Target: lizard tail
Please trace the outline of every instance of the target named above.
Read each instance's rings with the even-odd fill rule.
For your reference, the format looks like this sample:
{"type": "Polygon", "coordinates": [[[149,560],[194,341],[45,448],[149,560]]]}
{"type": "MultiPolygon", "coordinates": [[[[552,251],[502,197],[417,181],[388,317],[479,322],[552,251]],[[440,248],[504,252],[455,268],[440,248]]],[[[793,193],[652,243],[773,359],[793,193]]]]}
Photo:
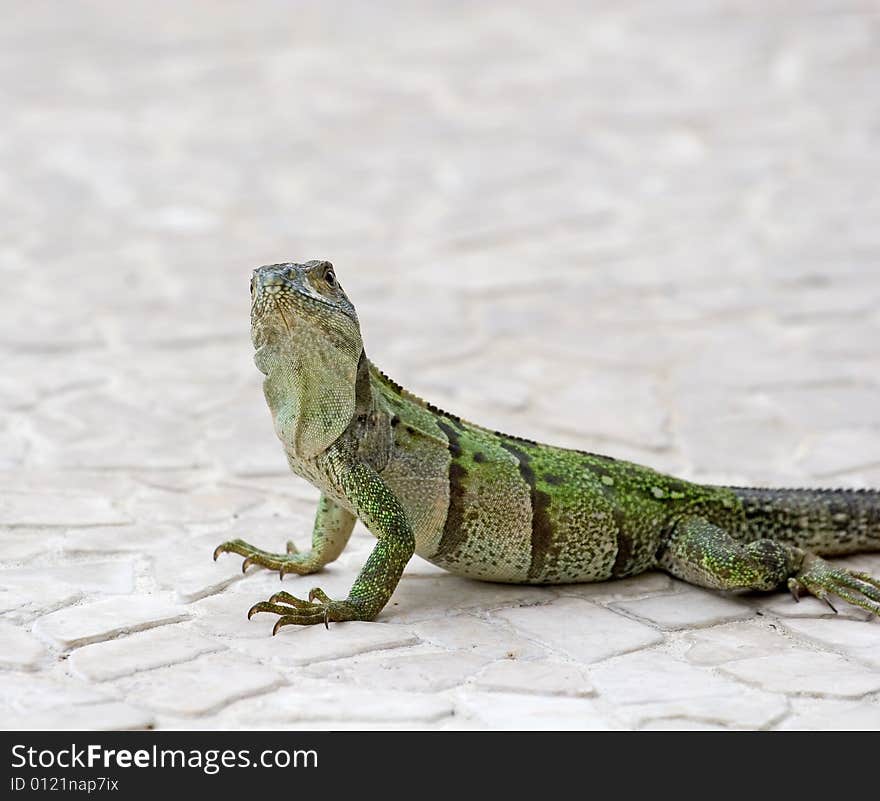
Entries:
{"type": "Polygon", "coordinates": [[[745,514],[746,535],[749,539],[766,538],[788,543],[822,556],[838,555],[869,551],[880,551],[880,491],[874,490],[768,489],[732,488],[742,503],[745,514]]]}

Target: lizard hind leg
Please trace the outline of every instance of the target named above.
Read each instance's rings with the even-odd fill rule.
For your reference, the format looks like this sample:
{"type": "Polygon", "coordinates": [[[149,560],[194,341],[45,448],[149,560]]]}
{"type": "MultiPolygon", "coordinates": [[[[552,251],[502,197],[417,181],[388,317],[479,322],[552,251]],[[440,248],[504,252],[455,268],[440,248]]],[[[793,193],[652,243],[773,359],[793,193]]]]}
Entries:
{"type": "Polygon", "coordinates": [[[794,546],[768,539],[760,539],[742,544],[720,528],[701,518],[687,518],[679,522],[658,557],[658,566],[678,578],[696,585],[719,590],[747,589],[768,591],[787,584],[796,600],[802,589],[825,601],[836,612],[827,597],[834,594],[846,601],[880,615],[880,581],[867,575],[836,567],[817,556],[794,546]]]}
{"type": "Polygon", "coordinates": [[[723,529],[695,516],[678,522],[665,546],[658,555],[658,565],[674,576],[690,583],[709,588],[723,590],[744,589],[771,590],[780,586],[799,569],[803,556],[802,551],[769,539],[761,539],[746,544],[738,542],[723,529]]]}

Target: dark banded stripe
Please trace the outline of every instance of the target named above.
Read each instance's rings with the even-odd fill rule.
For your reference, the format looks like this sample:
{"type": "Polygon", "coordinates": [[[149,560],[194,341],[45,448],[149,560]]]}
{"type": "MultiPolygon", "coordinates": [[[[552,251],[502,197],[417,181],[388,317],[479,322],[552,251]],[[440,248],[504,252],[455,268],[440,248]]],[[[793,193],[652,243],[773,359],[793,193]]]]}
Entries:
{"type": "Polygon", "coordinates": [[[528,574],[529,579],[540,578],[544,572],[548,555],[552,545],[555,527],[549,512],[552,497],[536,487],[536,477],[528,454],[509,442],[501,441],[500,445],[518,459],[520,475],[529,487],[532,515],[531,540],[531,559],[528,574]]]}
{"type": "Polygon", "coordinates": [[[625,530],[624,515],[616,506],[614,509],[614,517],[616,529],[617,552],[611,573],[612,577],[617,578],[627,575],[627,568],[631,565],[633,554],[633,544],[632,539],[625,530]]]}
{"type": "Polygon", "coordinates": [[[631,566],[634,551],[632,538],[627,531],[625,515],[616,498],[616,481],[613,475],[602,467],[586,461],[583,466],[588,471],[595,475],[599,480],[599,485],[611,508],[614,520],[617,551],[611,571],[611,576],[616,578],[627,575],[627,569],[631,566]]]}
{"type": "Polygon", "coordinates": [[[448,476],[449,484],[449,499],[446,517],[442,536],[437,549],[437,555],[449,556],[455,552],[463,542],[464,536],[464,518],[466,491],[465,482],[469,473],[457,460],[462,454],[459,433],[454,428],[443,421],[438,419],[437,424],[447,438],[449,451],[451,457],[448,476]]]}

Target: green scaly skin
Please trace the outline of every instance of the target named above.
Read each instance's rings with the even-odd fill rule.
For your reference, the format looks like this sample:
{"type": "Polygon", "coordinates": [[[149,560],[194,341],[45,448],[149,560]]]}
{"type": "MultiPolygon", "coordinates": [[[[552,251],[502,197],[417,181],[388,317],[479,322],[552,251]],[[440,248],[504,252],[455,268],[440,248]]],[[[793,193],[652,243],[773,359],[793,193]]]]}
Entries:
{"type": "Polygon", "coordinates": [[[403,390],[371,364],[365,354],[357,316],[328,262],[264,266],[253,272],[251,321],[256,365],[265,374],[264,393],[291,469],[321,490],[310,552],[299,554],[290,542],[284,554],[267,553],[239,539],[219,545],[214,557],[227,550],[244,556],[243,569],[255,564],[284,573],[312,574],[340,555],[358,518],[379,540],[345,600],[333,600],[316,587],[305,601],[282,591],[249,610],[279,615],[274,631],[285,625],[374,619],[388,602],[413,552],[456,575],[496,582],[543,584],[601,581],[659,568],[696,585],[722,590],[771,590],[786,584],[796,597],[804,590],[826,600],[831,594],[880,615],[880,580],[828,564],[821,556],[880,550],[880,495],[877,491],[740,489],[695,484],[605,456],[549,446],[488,430],[441,410],[403,390]]]}

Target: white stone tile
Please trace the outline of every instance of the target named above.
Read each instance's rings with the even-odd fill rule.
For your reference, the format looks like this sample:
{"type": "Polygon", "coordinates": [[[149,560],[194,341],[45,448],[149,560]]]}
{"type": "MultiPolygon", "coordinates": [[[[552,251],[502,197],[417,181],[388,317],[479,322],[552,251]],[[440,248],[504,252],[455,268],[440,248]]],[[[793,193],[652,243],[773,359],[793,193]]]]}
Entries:
{"type": "Polygon", "coordinates": [[[447,575],[447,571],[415,555],[408,564],[404,572],[404,576],[409,577],[429,578],[434,577],[442,577],[447,575]]]}
{"type": "Polygon", "coordinates": [[[792,698],[791,703],[791,714],[777,727],[782,730],[827,731],[880,731],[880,703],[876,699],[868,700],[850,701],[810,698],[792,698]]]}
{"type": "Polygon", "coordinates": [[[230,716],[244,724],[255,725],[263,727],[292,722],[312,722],[329,721],[337,724],[355,721],[370,723],[414,722],[433,723],[454,714],[454,703],[447,697],[435,694],[398,692],[368,688],[340,686],[331,690],[324,688],[303,690],[297,687],[285,687],[266,695],[234,705],[229,711],[230,716]]]}
{"type": "Polygon", "coordinates": [[[87,707],[117,700],[117,694],[111,689],[97,688],[88,683],[76,680],[65,676],[51,676],[34,672],[4,672],[0,686],[0,721],[4,721],[14,715],[50,715],[54,712],[70,707],[87,707]]]}
{"type": "Polygon", "coordinates": [[[84,593],[123,594],[131,593],[134,589],[135,577],[135,568],[132,560],[117,560],[119,561],[81,562],[68,562],[64,564],[41,567],[28,567],[4,571],[0,571],[0,586],[25,581],[32,585],[36,582],[41,581],[48,585],[61,583],[69,585],[84,593]]]}
{"type": "Polygon", "coordinates": [[[133,524],[124,526],[102,526],[90,528],[68,529],[60,538],[60,546],[64,553],[77,555],[82,554],[138,553],[149,552],[162,547],[176,531],[173,527],[167,526],[133,524]]]}
{"type": "Polygon", "coordinates": [[[782,418],[800,426],[810,426],[821,431],[849,427],[869,427],[875,420],[876,399],[873,395],[873,388],[853,382],[851,385],[782,387],[768,391],[769,401],[782,418]]]}
{"type": "MultiPolygon", "coordinates": [[[[346,658],[366,653],[400,648],[418,643],[418,638],[408,627],[371,622],[352,621],[341,623],[331,623],[329,630],[322,625],[283,627],[276,636],[267,636],[229,641],[230,647],[257,659],[274,663],[280,666],[296,666],[346,658]]],[[[268,616],[275,620],[277,616],[268,616]]]]}
{"type": "Polygon", "coordinates": [[[229,574],[228,569],[218,568],[211,564],[206,564],[191,567],[179,573],[175,582],[171,585],[175,591],[176,600],[185,604],[219,593],[234,583],[242,579],[241,573],[229,574]]]}
{"type": "Polygon", "coordinates": [[[880,433],[870,428],[848,429],[822,432],[811,439],[800,460],[800,466],[810,474],[819,478],[826,478],[839,473],[851,472],[865,466],[876,465],[880,451],[880,433]]]}
{"type": "Polygon", "coordinates": [[[654,720],[686,719],[698,723],[750,730],[769,729],[784,716],[787,710],[786,700],[780,696],[747,688],[736,692],[720,691],[717,696],[685,697],[620,707],[617,714],[631,725],[643,726],[654,720]]]}
{"type": "Polygon", "coordinates": [[[749,606],[729,597],[695,588],[687,587],[677,593],[614,603],[612,608],[650,622],[666,630],[675,630],[708,626],[753,616],[754,612],[749,606]]]}
{"type": "Polygon", "coordinates": [[[16,528],[4,529],[0,528],[0,563],[16,563],[28,561],[36,557],[45,556],[53,553],[57,548],[61,538],[55,529],[44,529],[16,528]]]}
{"type": "Polygon", "coordinates": [[[824,619],[786,619],[783,626],[794,635],[874,666],[880,670],[880,624],[875,620],[863,621],[824,619]]]}
{"type": "Polygon", "coordinates": [[[231,488],[221,489],[208,489],[184,493],[150,488],[140,489],[125,505],[125,509],[132,519],[140,522],[159,523],[176,523],[224,521],[259,504],[260,498],[255,494],[231,488]]]}
{"type": "Polygon", "coordinates": [[[38,709],[0,716],[0,728],[7,730],[49,730],[53,731],[72,730],[99,730],[108,731],[150,729],[155,721],[153,714],[147,711],[125,703],[110,701],[108,702],[74,706],[61,706],[50,709],[38,709]]]}
{"type": "Polygon", "coordinates": [[[459,705],[462,716],[471,717],[480,725],[490,729],[513,730],[556,730],[601,731],[619,728],[618,724],[592,699],[553,696],[547,697],[517,693],[507,693],[469,690],[462,693],[459,705]]]}
{"type": "Polygon", "coordinates": [[[159,554],[154,557],[154,572],[158,585],[165,590],[172,590],[178,602],[187,604],[218,593],[244,578],[240,566],[241,560],[223,560],[213,561],[210,547],[195,548],[188,543],[180,547],[175,547],[169,554],[159,554]]]}
{"type": "Polygon", "coordinates": [[[185,608],[172,604],[161,598],[146,596],[131,596],[124,598],[111,598],[62,609],[40,618],[34,625],[34,631],[38,636],[65,648],[70,648],[110,639],[120,634],[129,633],[186,619],[189,615],[185,608]]]}
{"type": "Polygon", "coordinates": [[[5,579],[5,585],[0,585],[0,613],[7,613],[17,620],[27,619],[68,606],[79,600],[84,593],[66,582],[49,582],[38,576],[27,577],[7,575],[5,579]]]}
{"type": "Polygon", "coordinates": [[[686,641],[691,645],[686,652],[686,657],[689,662],[700,665],[717,665],[741,659],[771,655],[784,650],[797,647],[791,638],[784,636],[776,624],[760,622],[738,622],[690,632],[686,635],[686,641]]]}
{"type": "Polygon", "coordinates": [[[751,728],[767,727],[782,717],[787,708],[785,698],[755,690],[705,669],[693,666],[662,653],[648,651],[626,655],[593,667],[589,674],[601,699],[611,703],[622,718],[633,726],[655,719],[682,718],[713,724],[751,728]]]}
{"type": "Polygon", "coordinates": [[[20,627],[7,622],[0,621],[0,667],[22,670],[32,670],[37,668],[46,654],[46,649],[35,637],[20,627]]]}
{"type": "MultiPolygon", "coordinates": [[[[247,613],[254,603],[268,599],[271,593],[265,590],[263,593],[245,594],[234,592],[224,592],[198,600],[186,608],[193,612],[193,623],[198,630],[221,639],[263,639],[272,637],[272,630],[277,617],[270,614],[259,614],[248,620],[247,613]]],[[[280,585],[275,585],[274,593],[280,585]]]]}
{"type": "Polygon", "coordinates": [[[86,526],[120,524],[128,522],[127,515],[115,508],[110,498],[97,494],[80,494],[73,492],[41,491],[19,492],[7,490],[0,499],[0,525],[33,526],[86,526]]]}
{"type": "Polygon", "coordinates": [[[835,654],[818,653],[806,650],[791,649],[780,654],[737,661],[720,667],[723,671],[755,686],[774,692],[823,695],[833,697],[858,697],[880,690],[880,671],[862,666],[835,654]]]}
{"type": "Polygon", "coordinates": [[[587,663],[598,661],[607,657],[646,647],[661,642],[664,637],[653,628],[591,603],[573,598],[564,598],[547,605],[507,609],[494,613],[495,617],[505,620],[524,635],[568,657],[587,663]]]}
{"type": "Polygon", "coordinates": [[[529,603],[547,602],[557,597],[554,589],[548,587],[498,584],[468,580],[447,574],[436,578],[416,577],[402,580],[393,594],[391,602],[382,613],[382,620],[393,623],[405,623],[445,616],[452,612],[476,608],[483,609],[529,603]]]}
{"type": "Polygon", "coordinates": [[[721,725],[685,719],[667,718],[667,719],[648,720],[640,729],[646,731],[729,731],[730,727],[721,725]]]}
{"type": "Polygon", "coordinates": [[[475,654],[436,652],[412,652],[401,654],[391,652],[387,654],[365,656],[334,662],[319,663],[305,668],[306,675],[383,690],[434,692],[461,685],[487,663],[488,659],[475,654]]]}
{"type": "Polygon", "coordinates": [[[83,646],[74,651],[68,659],[68,665],[73,674],[87,681],[105,681],[141,671],[174,664],[192,659],[202,654],[222,650],[224,646],[215,641],[200,636],[189,629],[176,625],[168,625],[119,637],[115,639],[83,646]]]}
{"type": "Polygon", "coordinates": [[[652,377],[642,374],[626,374],[582,368],[567,377],[567,381],[555,391],[538,393],[535,398],[539,410],[553,420],[554,427],[579,433],[598,435],[607,438],[644,447],[663,448],[670,444],[667,422],[668,413],[660,402],[658,384],[652,377]]]}
{"type": "Polygon", "coordinates": [[[492,691],[529,693],[538,695],[583,697],[593,694],[592,684],[586,670],[577,665],[549,660],[531,661],[515,659],[502,659],[491,664],[479,673],[474,680],[475,686],[492,691]]]}
{"type": "Polygon", "coordinates": [[[425,642],[452,650],[475,653],[492,658],[501,658],[524,659],[543,656],[546,650],[515,632],[510,626],[496,620],[486,621],[468,614],[456,614],[447,617],[430,619],[411,624],[410,628],[425,642]]]}
{"type": "Polygon", "coordinates": [[[197,716],[220,710],[234,701],[266,692],[283,684],[283,678],[275,671],[241,655],[221,653],[208,654],[187,662],[131,675],[116,681],[114,686],[123,693],[127,702],[158,712],[184,716],[197,716]]]}
{"type": "Polygon", "coordinates": [[[557,590],[561,596],[572,596],[599,603],[607,603],[632,599],[656,594],[669,592],[683,583],[675,581],[663,572],[651,571],[629,578],[600,582],[559,586],[557,590]]]}

